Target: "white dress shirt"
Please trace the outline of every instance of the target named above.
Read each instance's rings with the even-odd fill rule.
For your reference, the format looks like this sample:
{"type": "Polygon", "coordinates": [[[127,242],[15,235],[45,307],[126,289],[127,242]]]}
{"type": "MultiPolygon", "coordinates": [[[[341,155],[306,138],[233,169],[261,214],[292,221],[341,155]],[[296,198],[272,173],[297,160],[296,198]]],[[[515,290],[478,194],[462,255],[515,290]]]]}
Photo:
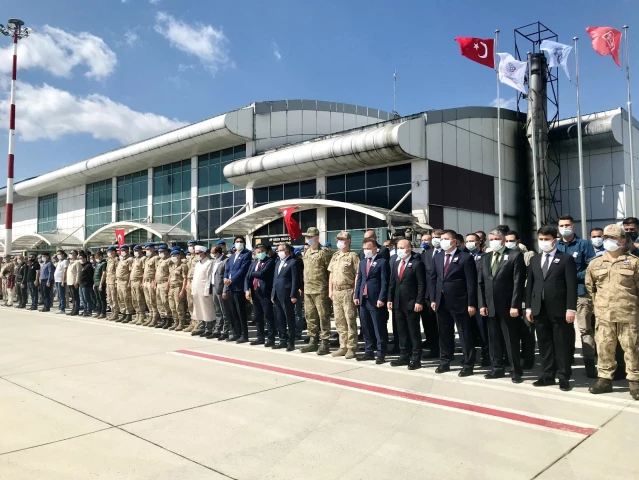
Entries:
{"type": "MultiPolygon", "coordinates": [[[[555,255],[557,251],[556,247],[555,249],[554,249],[550,252],[542,252],[541,257],[541,265],[542,271],[543,273],[543,268],[545,261],[546,263],[547,256],[549,256],[548,260],[549,262],[549,267],[550,269],[550,264],[552,264],[554,260],[555,255]]],[[[567,314],[569,312],[576,313],[576,311],[571,309],[566,310],[567,314]]],[[[532,312],[531,308],[526,308],[526,312],[532,312]]]]}

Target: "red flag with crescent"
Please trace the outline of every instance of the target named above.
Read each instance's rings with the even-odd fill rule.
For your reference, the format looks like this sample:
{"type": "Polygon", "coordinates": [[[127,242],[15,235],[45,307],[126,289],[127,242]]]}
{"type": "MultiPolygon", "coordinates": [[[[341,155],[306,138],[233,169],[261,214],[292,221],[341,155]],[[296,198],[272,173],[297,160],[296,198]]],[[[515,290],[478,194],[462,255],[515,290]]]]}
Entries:
{"type": "Polygon", "coordinates": [[[494,46],[494,39],[483,39],[471,37],[456,37],[455,40],[459,43],[461,54],[471,60],[491,68],[495,66],[494,61],[495,57],[494,46]]]}
{"type": "Polygon", "coordinates": [[[284,222],[288,233],[291,240],[301,237],[303,233],[298,222],[292,217],[293,212],[297,209],[297,206],[293,206],[289,207],[283,208],[281,210],[284,215],[284,222]]]}
{"type": "Polygon", "coordinates": [[[125,242],[125,230],[123,229],[116,229],[115,231],[116,235],[117,243],[120,248],[125,242]]]}
{"type": "Polygon", "coordinates": [[[619,53],[621,41],[622,33],[618,30],[611,27],[595,27],[591,26],[586,29],[592,40],[592,46],[594,50],[602,56],[611,55],[615,63],[620,67],[619,53]]]}

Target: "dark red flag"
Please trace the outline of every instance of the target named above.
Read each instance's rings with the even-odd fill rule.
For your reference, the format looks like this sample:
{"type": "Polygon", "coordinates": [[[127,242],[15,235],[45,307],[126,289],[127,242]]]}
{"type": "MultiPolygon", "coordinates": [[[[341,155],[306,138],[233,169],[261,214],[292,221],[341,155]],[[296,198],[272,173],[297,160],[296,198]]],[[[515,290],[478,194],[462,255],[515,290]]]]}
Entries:
{"type": "Polygon", "coordinates": [[[116,229],[115,232],[118,245],[120,248],[125,242],[125,230],[123,229],[116,229]]]}
{"type": "Polygon", "coordinates": [[[284,222],[288,233],[291,240],[301,237],[303,233],[298,223],[292,216],[293,212],[296,210],[297,206],[293,206],[289,207],[283,208],[281,210],[284,215],[284,222]]]}
{"type": "Polygon", "coordinates": [[[586,30],[592,40],[592,46],[594,50],[602,56],[611,55],[616,64],[620,67],[619,53],[621,42],[621,32],[618,30],[611,27],[587,27],[586,30]]]}
{"type": "Polygon", "coordinates": [[[494,39],[482,39],[471,37],[456,37],[455,40],[459,44],[462,55],[471,60],[491,68],[495,66],[494,60],[495,56],[494,47],[494,39]]]}

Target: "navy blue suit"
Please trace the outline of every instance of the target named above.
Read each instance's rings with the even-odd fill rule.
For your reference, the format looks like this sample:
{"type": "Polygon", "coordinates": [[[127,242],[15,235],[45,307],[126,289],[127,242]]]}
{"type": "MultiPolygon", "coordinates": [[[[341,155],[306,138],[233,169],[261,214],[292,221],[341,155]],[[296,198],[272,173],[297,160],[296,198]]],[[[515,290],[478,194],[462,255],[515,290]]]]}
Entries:
{"type": "MultiPolygon", "coordinates": [[[[430,350],[429,358],[435,358],[439,357],[439,334],[435,312],[431,309],[429,287],[426,292],[426,304],[421,313],[422,324],[426,340],[425,344],[430,350]]],[[[430,275],[433,265],[433,258],[440,250],[429,245],[422,251],[421,256],[423,262],[426,270],[426,277],[428,283],[430,280],[430,275]]]]}
{"type": "Polygon", "coordinates": [[[376,349],[378,358],[382,358],[386,355],[386,351],[388,339],[386,307],[388,292],[390,271],[388,261],[378,252],[373,258],[361,261],[355,289],[355,298],[359,300],[359,312],[361,327],[365,342],[365,355],[372,355],[376,349]],[[378,300],[383,303],[383,307],[377,307],[378,300]]]}
{"type": "Polygon", "coordinates": [[[276,328],[274,320],[273,304],[271,300],[275,266],[276,262],[274,257],[267,257],[263,261],[255,260],[250,266],[245,281],[245,291],[250,292],[253,300],[253,316],[256,324],[258,340],[263,340],[265,336],[265,322],[268,339],[275,340],[276,328]],[[254,290],[254,280],[257,280],[258,288],[254,290]]]}
{"type": "Polygon", "coordinates": [[[226,264],[224,275],[224,279],[230,279],[232,283],[228,286],[225,286],[223,291],[227,293],[232,327],[236,337],[243,337],[248,339],[248,322],[246,310],[246,303],[244,285],[246,277],[252,258],[252,251],[245,249],[238,254],[231,255],[226,264]]]}
{"type": "Polygon", "coordinates": [[[449,255],[443,251],[433,257],[433,268],[430,274],[430,301],[436,303],[435,310],[437,316],[440,335],[440,360],[442,365],[448,365],[454,358],[454,332],[456,324],[464,356],[463,368],[473,369],[476,355],[474,345],[472,324],[475,320],[468,315],[468,306],[477,307],[477,271],[474,257],[470,254],[457,249],[449,255]],[[444,274],[445,262],[448,256],[450,257],[448,271],[444,274]]]}
{"type": "Polygon", "coordinates": [[[294,256],[290,256],[282,260],[278,260],[274,268],[274,274],[273,287],[271,295],[271,299],[274,305],[275,316],[279,327],[280,345],[287,345],[292,346],[295,342],[295,306],[290,300],[295,297],[299,302],[300,277],[298,270],[298,261],[294,256]]]}

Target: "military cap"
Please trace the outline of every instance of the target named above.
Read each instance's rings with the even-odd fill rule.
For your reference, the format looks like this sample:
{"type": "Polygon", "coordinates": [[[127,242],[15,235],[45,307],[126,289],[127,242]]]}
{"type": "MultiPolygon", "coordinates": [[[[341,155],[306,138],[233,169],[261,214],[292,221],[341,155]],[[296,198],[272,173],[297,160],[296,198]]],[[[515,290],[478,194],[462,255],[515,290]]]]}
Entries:
{"type": "Polygon", "coordinates": [[[154,247],[154,243],[152,242],[147,242],[144,246],[145,248],[154,247]]]}
{"type": "Polygon", "coordinates": [[[120,250],[127,249],[129,249],[129,245],[125,244],[123,244],[120,248],[120,250]]]}
{"type": "Polygon", "coordinates": [[[226,242],[222,239],[218,241],[217,241],[216,245],[226,245],[226,242]]]}
{"type": "Polygon", "coordinates": [[[160,246],[159,244],[158,250],[169,250],[168,246],[165,244],[161,244],[160,246]]]}
{"type": "Polygon", "coordinates": [[[324,243],[323,247],[325,248],[332,247],[332,246],[331,242],[327,242],[325,243],[324,243]]]}
{"type": "Polygon", "coordinates": [[[170,254],[172,255],[181,254],[183,253],[181,249],[179,248],[173,248],[170,254]]]}
{"type": "Polygon", "coordinates": [[[622,226],[616,225],[617,224],[613,224],[606,226],[604,229],[604,236],[607,236],[616,237],[620,238],[625,236],[625,232],[622,226]]]}
{"type": "Polygon", "coordinates": [[[299,248],[295,248],[294,251],[294,255],[298,255],[300,254],[302,250],[299,248]]]}
{"type": "Polygon", "coordinates": [[[134,246],[133,250],[135,251],[140,250],[142,250],[142,247],[139,245],[135,245],[137,246],[134,246]]]}
{"type": "Polygon", "coordinates": [[[117,251],[117,248],[115,246],[111,246],[106,249],[107,252],[112,251],[117,251]]]}
{"type": "Polygon", "coordinates": [[[187,244],[190,245],[196,244],[198,242],[194,239],[189,239],[191,240],[188,240],[187,244]]]}
{"type": "Polygon", "coordinates": [[[318,228],[316,227],[309,227],[307,231],[304,235],[304,236],[308,237],[319,236],[320,233],[318,228]]]}
{"type": "Polygon", "coordinates": [[[340,232],[339,232],[336,238],[339,240],[351,239],[351,235],[350,232],[342,231],[340,232]]]}

